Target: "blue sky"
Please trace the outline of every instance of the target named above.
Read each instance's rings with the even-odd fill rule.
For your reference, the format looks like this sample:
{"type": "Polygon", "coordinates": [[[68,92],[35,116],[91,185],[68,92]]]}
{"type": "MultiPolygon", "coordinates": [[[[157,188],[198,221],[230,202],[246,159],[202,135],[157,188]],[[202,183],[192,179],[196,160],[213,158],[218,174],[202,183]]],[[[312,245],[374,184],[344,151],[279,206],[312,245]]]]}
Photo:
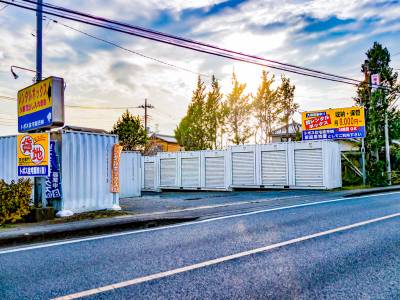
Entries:
{"type": "MultiPolygon", "coordinates": [[[[213,0],[157,0],[139,1],[117,0],[88,0],[83,2],[75,0],[48,0],[54,4],[186,37],[275,60],[305,66],[354,78],[363,78],[359,68],[368,49],[376,40],[387,47],[392,54],[399,53],[392,58],[392,66],[400,69],[400,1],[323,1],[213,0]]],[[[196,74],[170,67],[100,42],[55,23],[45,22],[44,73],[66,78],[66,104],[106,107],[113,106],[138,106],[147,98],[156,107],[151,112],[150,127],[158,127],[161,133],[171,133],[184,114],[196,81],[196,74]]],[[[231,86],[231,74],[234,69],[239,79],[247,84],[247,92],[255,94],[262,69],[257,66],[236,62],[169,46],[64,20],[64,23],[100,37],[119,43],[129,49],[202,74],[215,74],[221,82],[224,92],[228,93],[231,86]]],[[[15,96],[18,90],[31,83],[32,74],[20,72],[19,80],[14,80],[9,71],[11,64],[34,68],[35,54],[35,38],[31,35],[35,30],[35,15],[12,6],[0,11],[0,96],[15,96]]],[[[351,105],[355,90],[351,87],[286,73],[296,85],[295,97],[302,110],[351,105]]],[[[66,108],[67,124],[110,129],[121,111],[115,110],[81,110],[66,108]]],[[[0,135],[16,133],[16,106],[14,102],[0,100],[0,135]]],[[[270,73],[275,75],[278,85],[280,72],[269,69],[270,73]]],[[[133,109],[133,113],[142,113],[142,111],[133,109]]],[[[203,77],[208,83],[209,77],[203,77]]]]}

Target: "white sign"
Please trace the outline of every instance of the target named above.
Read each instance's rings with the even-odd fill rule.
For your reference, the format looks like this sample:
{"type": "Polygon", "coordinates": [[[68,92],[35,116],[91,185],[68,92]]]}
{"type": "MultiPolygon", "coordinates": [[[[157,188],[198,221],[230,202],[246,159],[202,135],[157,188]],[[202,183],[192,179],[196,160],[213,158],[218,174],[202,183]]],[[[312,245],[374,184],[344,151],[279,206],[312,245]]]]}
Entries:
{"type": "Polygon", "coordinates": [[[372,74],[371,77],[371,83],[373,88],[375,89],[379,87],[380,83],[380,75],[378,74],[372,74]]]}

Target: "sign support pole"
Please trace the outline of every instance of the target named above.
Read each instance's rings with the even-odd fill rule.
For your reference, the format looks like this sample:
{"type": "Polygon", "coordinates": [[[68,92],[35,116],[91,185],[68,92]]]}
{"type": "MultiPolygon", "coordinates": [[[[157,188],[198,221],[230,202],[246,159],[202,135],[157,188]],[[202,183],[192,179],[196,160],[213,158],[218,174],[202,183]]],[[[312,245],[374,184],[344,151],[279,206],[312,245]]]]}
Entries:
{"type": "MultiPolygon", "coordinates": [[[[37,2],[36,35],[36,82],[40,82],[42,79],[42,24],[43,20],[42,7],[43,0],[38,0],[37,2]]],[[[34,177],[34,203],[35,207],[38,207],[40,203],[43,203],[43,178],[39,177],[34,177]]]]}

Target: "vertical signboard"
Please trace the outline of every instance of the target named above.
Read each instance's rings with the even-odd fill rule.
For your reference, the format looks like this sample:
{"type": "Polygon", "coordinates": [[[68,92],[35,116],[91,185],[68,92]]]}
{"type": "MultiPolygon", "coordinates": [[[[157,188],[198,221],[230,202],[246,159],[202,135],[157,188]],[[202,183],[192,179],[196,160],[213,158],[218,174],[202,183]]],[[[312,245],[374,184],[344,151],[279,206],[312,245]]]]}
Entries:
{"type": "Polygon", "coordinates": [[[120,191],[120,162],[122,149],[123,147],[118,144],[114,144],[112,151],[112,164],[111,173],[112,171],[111,178],[111,192],[114,193],[119,193],[120,191]]]}
{"type": "Polygon", "coordinates": [[[18,135],[17,142],[17,160],[18,176],[28,176],[39,177],[48,176],[49,172],[49,133],[35,133],[33,134],[26,134],[18,135]]]}
{"type": "Polygon", "coordinates": [[[50,171],[49,175],[46,179],[46,200],[48,201],[57,200],[61,199],[62,192],[61,191],[61,180],[60,167],[59,163],[60,161],[58,156],[57,155],[55,147],[55,141],[50,141],[50,171]]]}
{"type": "Polygon", "coordinates": [[[64,82],[62,78],[54,77],[50,77],[23,89],[18,92],[18,131],[21,132],[37,131],[38,129],[42,129],[63,126],[64,124],[64,82]]]}
{"type": "Polygon", "coordinates": [[[302,139],[305,140],[341,139],[354,138],[364,138],[366,134],[365,127],[364,107],[351,107],[349,108],[329,109],[302,113],[302,139]]]}

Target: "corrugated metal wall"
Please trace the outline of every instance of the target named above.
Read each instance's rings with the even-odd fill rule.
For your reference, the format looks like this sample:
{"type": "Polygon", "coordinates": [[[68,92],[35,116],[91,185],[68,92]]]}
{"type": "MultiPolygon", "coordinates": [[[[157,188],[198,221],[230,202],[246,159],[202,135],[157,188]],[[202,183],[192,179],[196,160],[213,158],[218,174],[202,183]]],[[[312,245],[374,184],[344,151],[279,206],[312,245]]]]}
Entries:
{"type": "Polygon", "coordinates": [[[111,165],[112,146],[117,142],[117,137],[113,135],[107,135],[77,132],[67,131],[62,131],[62,178],[63,198],[62,209],[78,212],[105,209],[109,209],[119,205],[119,195],[110,191],[111,165]]]}
{"type": "Polygon", "coordinates": [[[18,180],[17,171],[17,156],[16,152],[17,142],[17,136],[7,136],[5,137],[0,137],[0,179],[2,179],[9,183],[12,180],[18,180]]]}
{"type": "Polygon", "coordinates": [[[134,152],[122,152],[121,156],[120,167],[120,197],[136,197],[141,195],[141,157],[140,153],[134,152]]]}

